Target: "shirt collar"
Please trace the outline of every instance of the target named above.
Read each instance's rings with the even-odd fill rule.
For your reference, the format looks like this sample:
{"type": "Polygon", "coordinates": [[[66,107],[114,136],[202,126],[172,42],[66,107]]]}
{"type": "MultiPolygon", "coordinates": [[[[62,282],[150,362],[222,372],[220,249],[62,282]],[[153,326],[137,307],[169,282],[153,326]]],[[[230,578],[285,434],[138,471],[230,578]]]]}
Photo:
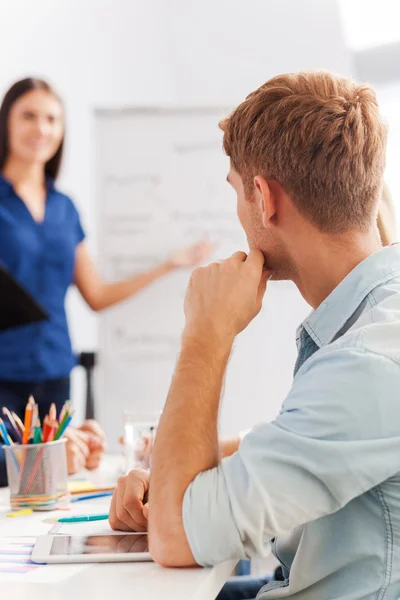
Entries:
{"type": "Polygon", "coordinates": [[[400,243],[385,248],[371,255],[354,268],[323,302],[320,306],[307,317],[299,329],[304,328],[319,347],[323,347],[331,342],[361,305],[371,291],[379,285],[395,277],[400,275],[400,243]]]}

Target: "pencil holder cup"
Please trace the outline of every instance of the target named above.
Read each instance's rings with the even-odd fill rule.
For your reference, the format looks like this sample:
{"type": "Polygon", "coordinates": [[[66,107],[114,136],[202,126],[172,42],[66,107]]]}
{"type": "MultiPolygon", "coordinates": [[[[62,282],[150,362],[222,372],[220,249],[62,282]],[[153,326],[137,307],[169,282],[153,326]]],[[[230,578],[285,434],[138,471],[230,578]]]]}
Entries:
{"type": "Polygon", "coordinates": [[[69,501],[66,447],[66,439],[62,439],[52,442],[22,445],[3,446],[5,452],[8,481],[10,492],[10,504],[13,509],[28,508],[35,510],[51,510],[60,506],[65,506],[69,501]]]}

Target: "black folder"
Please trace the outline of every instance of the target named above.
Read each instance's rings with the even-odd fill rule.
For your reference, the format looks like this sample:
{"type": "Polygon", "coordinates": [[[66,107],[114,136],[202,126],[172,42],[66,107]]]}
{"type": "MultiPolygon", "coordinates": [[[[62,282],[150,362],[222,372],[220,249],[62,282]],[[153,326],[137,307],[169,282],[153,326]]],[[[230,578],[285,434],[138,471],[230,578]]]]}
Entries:
{"type": "Polygon", "coordinates": [[[5,267],[0,263],[0,330],[4,330],[15,327],[32,323],[48,320],[48,314],[32,297],[11,275],[5,267]]]}

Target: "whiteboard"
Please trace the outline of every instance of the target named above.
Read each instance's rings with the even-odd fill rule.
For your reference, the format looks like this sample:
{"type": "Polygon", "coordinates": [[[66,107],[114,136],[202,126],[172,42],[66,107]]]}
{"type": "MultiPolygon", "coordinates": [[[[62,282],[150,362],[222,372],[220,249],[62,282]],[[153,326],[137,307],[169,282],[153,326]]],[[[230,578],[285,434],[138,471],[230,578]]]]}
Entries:
{"type": "MultiPolygon", "coordinates": [[[[95,126],[99,264],[104,278],[110,281],[128,277],[152,267],[166,258],[174,250],[208,237],[217,244],[212,260],[226,257],[238,250],[248,250],[247,243],[236,214],[236,196],[226,180],[230,161],[222,152],[222,132],[217,128],[224,111],[214,108],[174,108],[146,109],[96,110],[95,126]]],[[[123,409],[137,410],[138,414],[159,411],[163,407],[178,354],[184,321],[183,302],[190,271],[183,269],[168,275],[121,304],[103,312],[100,321],[100,342],[96,400],[98,417],[107,434],[112,450],[122,430],[123,409]]],[[[221,433],[230,435],[259,421],[274,418],[290,385],[295,355],[295,328],[309,311],[291,282],[270,284],[262,312],[246,331],[238,337],[228,368],[221,417],[221,433]]]]}

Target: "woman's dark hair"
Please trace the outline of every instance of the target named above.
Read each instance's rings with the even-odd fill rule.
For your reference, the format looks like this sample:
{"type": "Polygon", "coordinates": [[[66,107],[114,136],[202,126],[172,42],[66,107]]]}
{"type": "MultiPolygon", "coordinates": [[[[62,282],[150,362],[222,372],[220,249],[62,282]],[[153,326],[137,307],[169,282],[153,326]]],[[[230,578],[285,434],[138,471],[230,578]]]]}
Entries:
{"type": "MultiPolygon", "coordinates": [[[[55,96],[61,103],[61,100],[51,86],[41,79],[33,78],[26,78],[17,82],[9,89],[4,98],[0,108],[0,172],[4,168],[9,152],[9,143],[8,122],[11,109],[14,103],[23,95],[33,90],[43,90],[55,96]]],[[[56,153],[45,165],[45,174],[55,180],[59,172],[61,164],[64,142],[64,136],[56,153]]]]}

